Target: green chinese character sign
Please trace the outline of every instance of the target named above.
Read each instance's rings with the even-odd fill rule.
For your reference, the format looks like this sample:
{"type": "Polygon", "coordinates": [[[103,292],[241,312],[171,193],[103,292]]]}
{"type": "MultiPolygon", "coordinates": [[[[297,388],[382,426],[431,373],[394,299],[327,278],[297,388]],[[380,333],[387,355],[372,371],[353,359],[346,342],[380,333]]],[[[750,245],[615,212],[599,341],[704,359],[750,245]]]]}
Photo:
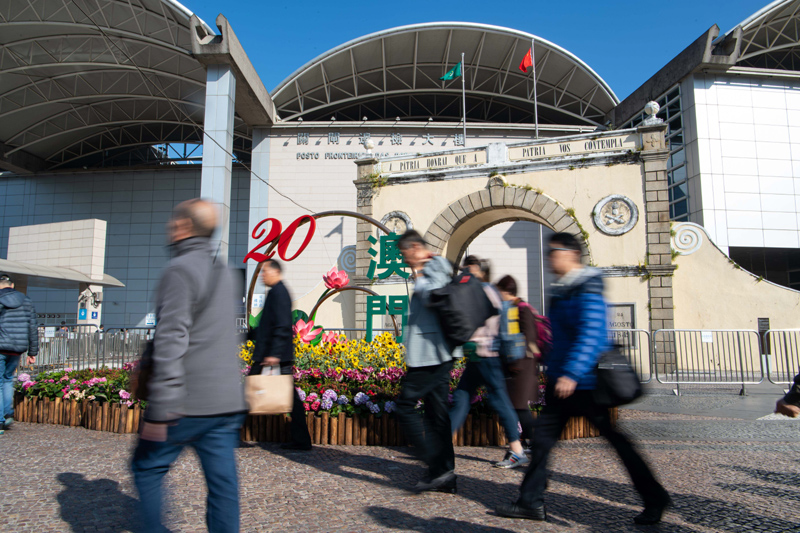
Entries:
{"type": "Polygon", "coordinates": [[[373,338],[373,317],[387,315],[402,316],[401,330],[400,334],[396,339],[397,343],[402,343],[404,338],[407,323],[409,298],[405,295],[396,295],[388,296],[388,303],[387,296],[380,295],[376,296],[370,295],[367,299],[367,329],[366,338],[367,342],[371,342],[373,338]]]}
{"type": "Polygon", "coordinates": [[[411,274],[407,271],[409,267],[404,261],[401,253],[397,244],[400,235],[392,233],[387,235],[380,235],[380,241],[373,236],[369,236],[368,241],[373,245],[380,243],[379,251],[371,247],[368,252],[372,257],[367,276],[368,279],[374,279],[376,272],[379,268],[378,279],[382,280],[396,274],[404,279],[408,279],[411,274]]]}

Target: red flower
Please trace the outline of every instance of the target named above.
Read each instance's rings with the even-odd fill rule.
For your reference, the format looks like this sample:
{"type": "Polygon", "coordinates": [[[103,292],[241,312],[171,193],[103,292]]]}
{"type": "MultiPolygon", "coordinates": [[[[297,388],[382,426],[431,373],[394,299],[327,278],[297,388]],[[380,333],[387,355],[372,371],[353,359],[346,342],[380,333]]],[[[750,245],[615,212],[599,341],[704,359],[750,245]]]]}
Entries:
{"type": "Polygon", "coordinates": [[[313,411],[318,411],[320,407],[320,401],[314,401],[311,405],[311,409],[315,410],[313,411]]]}

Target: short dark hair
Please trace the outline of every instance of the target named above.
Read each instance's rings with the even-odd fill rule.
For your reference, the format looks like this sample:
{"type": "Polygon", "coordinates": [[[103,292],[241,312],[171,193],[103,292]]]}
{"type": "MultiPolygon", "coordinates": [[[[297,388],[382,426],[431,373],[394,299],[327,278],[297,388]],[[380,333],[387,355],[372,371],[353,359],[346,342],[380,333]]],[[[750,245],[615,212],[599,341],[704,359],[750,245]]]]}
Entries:
{"type": "Polygon", "coordinates": [[[400,250],[404,250],[410,247],[415,244],[419,244],[423,246],[427,246],[426,242],[420,234],[415,230],[411,229],[402,234],[397,241],[397,245],[400,250]]]}
{"type": "Polygon", "coordinates": [[[517,284],[514,278],[510,275],[506,275],[499,280],[496,284],[497,289],[501,291],[506,292],[516,297],[518,291],[517,284]]]}
{"type": "Polygon", "coordinates": [[[463,262],[463,266],[466,267],[475,265],[480,267],[481,265],[481,261],[477,256],[473,255],[469,255],[464,258],[463,262]]]}
{"type": "Polygon", "coordinates": [[[549,240],[550,245],[558,245],[558,247],[564,248],[582,253],[582,248],[581,244],[575,236],[569,233],[556,233],[551,236],[549,240]]]}
{"type": "Polygon", "coordinates": [[[282,272],[282,266],[280,262],[274,259],[271,258],[264,261],[264,266],[267,267],[277,270],[278,272],[282,272]]]}

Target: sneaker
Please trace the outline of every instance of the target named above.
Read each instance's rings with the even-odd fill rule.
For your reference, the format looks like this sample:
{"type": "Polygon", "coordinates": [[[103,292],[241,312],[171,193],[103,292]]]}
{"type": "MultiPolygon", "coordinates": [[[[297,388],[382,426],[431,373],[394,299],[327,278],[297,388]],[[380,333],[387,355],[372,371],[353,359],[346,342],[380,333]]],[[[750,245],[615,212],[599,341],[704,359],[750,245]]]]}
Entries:
{"type": "Polygon", "coordinates": [[[14,423],[14,419],[12,418],[6,418],[5,421],[3,430],[4,429],[10,429],[11,425],[14,423]]]}
{"type": "Polygon", "coordinates": [[[2,429],[0,429],[0,435],[3,435],[4,434],[4,430],[2,429]]]}
{"type": "Polygon", "coordinates": [[[510,451],[508,451],[504,459],[493,466],[500,468],[510,469],[515,468],[522,466],[526,466],[530,463],[530,459],[523,453],[521,457],[510,451]]]}
{"type": "Polygon", "coordinates": [[[509,505],[501,505],[496,507],[495,512],[501,517],[526,519],[540,521],[546,521],[546,512],[544,506],[536,508],[531,508],[523,507],[517,504],[511,504],[509,505]]]}

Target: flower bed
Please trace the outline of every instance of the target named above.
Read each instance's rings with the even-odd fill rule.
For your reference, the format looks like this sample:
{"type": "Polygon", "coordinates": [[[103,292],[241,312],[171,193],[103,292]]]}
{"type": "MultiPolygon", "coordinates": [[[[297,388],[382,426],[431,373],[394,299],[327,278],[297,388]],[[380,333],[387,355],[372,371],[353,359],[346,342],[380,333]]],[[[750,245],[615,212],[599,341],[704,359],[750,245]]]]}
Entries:
{"type": "MultiPolygon", "coordinates": [[[[320,336],[314,342],[304,342],[299,334],[295,340],[296,358],[294,373],[297,389],[306,410],[306,421],[315,444],[404,445],[405,441],[393,413],[402,378],[405,374],[404,349],[388,332],[369,342],[334,335],[320,336]]],[[[132,399],[128,388],[132,363],[120,369],[70,370],[40,373],[36,377],[20,373],[15,384],[15,400],[16,418],[22,422],[50,423],[123,433],[137,432],[146,403],[132,399]]],[[[472,408],[463,427],[454,437],[454,444],[467,446],[506,445],[506,440],[496,415],[489,410],[484,391],[480,390],[472,400],[472,408]]],[[[242,440],[281,443],[289,438],[288,415],[249,416],[242,430],[242,440]]],[[[597,437],[597,432],[583,419],[572,419],[561,438],[597,437]]],[[[242,374],[246,375],[252,362],[253,342],[240,345],[239,355],[242,365],[242,374]]],[[[450,393],[455,390],[464,368],[464,362],[460,359],[451,372],[450,393]]],[[[535,417],[541,405],[530,406],[535,417]]],[[[417,407],[421,412],[425,406],[420,402],[417,407]]]]}

